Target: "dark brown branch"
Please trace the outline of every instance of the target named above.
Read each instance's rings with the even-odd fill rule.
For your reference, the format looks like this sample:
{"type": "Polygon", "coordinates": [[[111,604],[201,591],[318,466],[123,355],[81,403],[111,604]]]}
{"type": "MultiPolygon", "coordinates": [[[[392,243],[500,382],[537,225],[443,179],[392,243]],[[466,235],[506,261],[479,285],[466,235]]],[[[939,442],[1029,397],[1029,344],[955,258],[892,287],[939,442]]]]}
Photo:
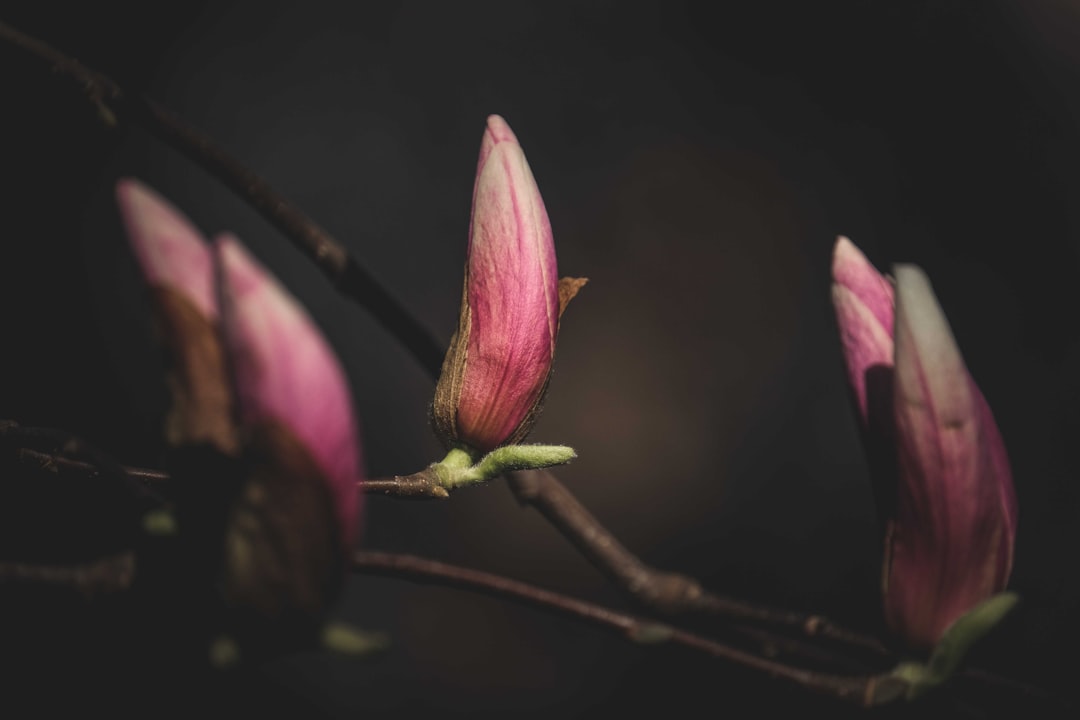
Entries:
{"type": "Polygon", "coordinates": [[[749,621],[790,628],[808,637],[822,637],[866,650],[881,656],[888,656],[888,651],[877,639],[840,628],[821,616],[764,608],[724,597],[705,590],[698,581],[685,575],[658,570],[647,565],[627,549],[548,471],[515,472],[509,475],[510,488],[521,502],[532,506],[576,546],[581,553],[639,603],[666,614],[694,613],[716,615],[741,621],[749,621]]]}
{"type": "Polygon", "coordinates": [[[410,475],[371,479],[364,480],[360,485],[361,489],[368,494],[377,494],[402,498],[431,499],[445,499],[449,497],[449,493],[439,482],[437,477],[426,469],[410,475]]]}
{"type": "Polygon", "coordinates": [[[55,429],[24,426],[12,420],[0,419],[0,447],[13,450],[17,461],[35,466],[44,471],[84,474],[91,478],[103,477],[121,485],[132,496],[152,505],[160,504],[161,499],[154,489],[152,484],[167,479],[167,475],[158,471],[120,466],[110,457],[83,440],[69,433],[55,429]],[[24,445],[47,447],[51,451],[39,450],[24,445]]]}
{"type": "MultiPolygon", "coordinates": [[[[512,473],[509,477],[510,487],[521,502],[533,506],[592,563],[641,605],[665,614],[692,613],[783,627],[809,637],[823,637],[886,657],[890,654],[878,640],[839,628],[826,619],[818,616],[761,607],[721,596],[706,590],[694,578],[651,568],[627,549],[548,471],[512,473]]],[[[365,493],[406,498],[448,498],[448,493],[431,473],[424,470],[411,475],[368,480],[360,485],[365,493]]],[[[92,479],[99,471],[94,465],[57,455],[20,447],[17,457],[38,467],[84,473],[92,479]]],[[[35,438],[47,438],[61,444],[67,436],[59,431],[22,426],[12,421],[0,421],[0,438],[31,440],[35,438]]],[[[160,483],[168,480],[168,474],[159,470],[126,466],[122,468],[130,477],[146,483],[160,483]]]]}
{"type": "Polygon", "coordinates": [[[135,558],[132,553],[126,552],[85,563],[74,565],[43,565],[23,563],[0,563],[0,587],[8,585],[42,587],[73,590],[86,599],[91,599],[97,596],[125,591],[131,587],[135,569],[135,558]]]}
{"type": "MultiPolygon", "coordinates": [[[[360,483],[360,488],[364,493],[404,498],[431,499],[444,499],[450,496],[425,470],[412,475],[366,480],[360,483]]],[[[101,476],[102,472],[94,463],[73,459],[64,455],[23,447],[12,448],[16,462],[43,471],[79,476],[92,480],[101,476]]],[[[130,479],[152,487],[159,487],[172,479],[169,473],[158,469],[130,466],[118,466],[130,479]]],[[[0,439],[4,438],[5,429],[23,428],[8,421],[0,421],[0,439]]]]}
{"type": "Polygon", "coordinates": [[[672,626],[610,609],[505,577],[409,555],[370,551],[354,553],[353,568],[365,573],[406,579],[415,582],[444,585],[482,593],[493,597],[510,599],[616,631],[628,638],[640,642],[670,643],[707,654],[807,689],[862,706],[882,705],[903,698],[907,683],[888,675],[857,676],[849,677],[818,673],[772,661],[672,626]]]}
{"type": "MultiPolygon", "coordinates": [[[[34,465],[43,470],[55,472],[63,472],[83,475],[90,479],[94,479],[101,474],[95,465],[85,462],[57,455],[26,448],[18,448],[17,453],[17,459],[28,464],[34,465]]],[[[154,469],[128,466],[121,466],[126,474],[133,479],[149,484],[159,484],[170,480],[169,475],[163,471],[154,469]]]]}
{"type": "Polygon", "coordinates": [[[54,72],[75,82],[108,121],[132,121],[158,137],[195,162],[241,197],[302,250],[330,280],[337,290],[369,310],[376,319],[403,344],[430,374],[438,377],[445,350],[417,319],[350,255],[347,249],[297,207],[275,191],[266,181],[237,161],[207,138],[149,99],[127,93],[113,80],[85,66],[44,43],[0,22],[0,37],[50,65],[54,72]]]}
{"type": "MultiPolygon", "coordinates": [[[[666,639],[818,691],[854,700],[856,690],[870,694],[860,696],[872,703],[884,702],[898,691],[889,677],[861,672],[850,677],[814,672],[786,665],[770,658],[785,655],[824,666],[865,667],[844,654],[737,622],[741,620],[804,629],[805,615],[765,609],[725,599],[709,599],[710,593],[701,590],[705,612],[715,605],[724,608],[725,617],[738,620],[724,627],[727,632],[751,641],[759,648],[760,656],[653,621],[609,610],[510,579],[411,556],[361,551],[355,555],[357,567],[367,572],[447,584],[499,596],[508,596],[544,609],[588,619],[623,631],[627,636],[639,641],[652,635],[675,633],[666,639]]],[[[76,591],[88,599],[100,594],[123,591],[131,585],[135,557],[127,553],[80,565],[56,566],[0,562],[0,584],[52,587],[76,591]]],[[[94,464],[27,448],[16,448],[15,457],[37,469],[60,473],[72,473],[91,479],[102,475],[94,464]]],[[[424,472],[415,475],[369,481],[362,486],[368,492],[409,497],[439,497],[435,481],[424,472]]],[[[959,676],[980,686],[998,687],[1049,705],[1058,701],[1039,688],[972,668],[960,671],[959,676]]],[[[671,576],[645,566],[621,546],[604,549],[613,555],[605,561],[621,568],[627,578],[638,572],[671,576]]],[[[0,421],[0,440],[8,433],[22,432],[31,437],[57,439],[66,434],[39,428],[28,428],[9,421],[0,421]]],[[[166,472],[144,468],[124,467],[133,480],[158,486],[170,479],[166,472]]],[[[671,607],[670,612],[694,611],[693,600],[688,608],[671,607]]],[[[555,507],[567,512],[573,504],[555,502],[555,507]]],[[[607,546],[600,538],[594,544],[607,546]]]]}

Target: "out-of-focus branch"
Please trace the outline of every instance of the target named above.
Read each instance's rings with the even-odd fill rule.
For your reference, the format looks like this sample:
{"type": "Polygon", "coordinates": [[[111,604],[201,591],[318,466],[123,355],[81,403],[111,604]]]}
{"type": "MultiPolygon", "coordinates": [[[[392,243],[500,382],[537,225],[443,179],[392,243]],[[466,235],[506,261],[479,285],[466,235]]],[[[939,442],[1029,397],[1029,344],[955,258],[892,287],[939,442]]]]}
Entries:
{"type": "Polygon", "coordinates": [[[72,565],[51,565],[22,563],[0,562],[0,586],[21,586],[44,587],[74,591],[89,600],[97,596],[127,591],[131,586],[135,571],[135,558],[133,553],[125,552],[85,563],[72,565]]]}
{"type": "MultiPolygon", "coordinates": [[[[82,477],[92,480],[102,476],[102,468],[95,463],[76,459],[68,456],[67,449],[74,447],[69,442],[49,443],[64,447],[64,452],[50,452],[20,445],[21,443],[34,444],[34,440],[45,437],[62,438],[67,436],[58,431],[24,426],[9,420],[0,420],[0,446],[7,446],[17,463],[34,469],[82,477]]],[[[422,471],[411,475],[366,480],[360,483],[360,488],[365,493],[403,498],[444,499],[450,496],[431,473],[422,471]]],[[[119,472],[130,480],[152,488],[160,487],[172,479],[169,473],[159,469],[122,465],[115,465],[119,472]]]]}
{"type": "Polygon", "coordinates": [[[905,682],[890,675],[843,676],[813,672],[757,656],[742,650],[666,624],[620,612],[505,577],[409,555],[370,551],[354,553],[353,568],[359,572],[401,578],[416,582],[444,585],[479,592],[490,596],[509,599],[614,630],[634,641],[645,643],[668,643],[704,653],[807,689],[855,704],[869,707],[893,702],[903,697],[907,687],[905,682]]]}
{"type": "Polygon", "coordinates": [[[329,279],[337,290],[369,310],[380,323],[403,344],[429,373],[437,376],[442,364],[443,349],[420,322],[327,232],[297,207],[275,191],[268,183],[204,136],[149,99],[125,92],[115,81],[85,66],[41,41],[0,22],[0,38],[49,64],[56,75],[72,80],[109,122],[128,122],[137,124],[161,139],[198,164],[240,196],[303,251],[329,279]]]}

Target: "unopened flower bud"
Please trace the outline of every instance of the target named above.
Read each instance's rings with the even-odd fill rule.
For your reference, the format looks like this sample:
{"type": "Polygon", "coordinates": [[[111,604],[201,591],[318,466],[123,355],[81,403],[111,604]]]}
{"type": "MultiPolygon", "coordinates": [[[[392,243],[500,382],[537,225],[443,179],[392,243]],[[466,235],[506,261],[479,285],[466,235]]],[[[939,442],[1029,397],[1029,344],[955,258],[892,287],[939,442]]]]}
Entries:
{"type": "Polygon", "coordinates": [[[847,238],[839,238],[835,251],[833,296],[852,388],[861,419],[869,434],[888,441],[895,464],[896,498],[887,533],[883,582],[885,616],[890,628],[912,648],[926,649],[935,645],[949,626],[973,608],[1005,588],[1011,569],[1017,517],[1016,498],[1004,444],[986,401],[967,370],[946,319],[922,270],[910,265],[896,266],[895,317],[892,287],[847,238]],[[888,394],[888,402],[874,403],[874,387],[888,394]],[[874,412],[875,407],[887,409],[887,416],[874,412]]]}
{"type": "Polygon", "coordinates": [[[523,152],[513,132],[500,116],[489,117],[481,146],[474,189],[465,283],[458,327],[445,360],[433,403],[433,421],[437,433],[448,446],[464,446],[477,451],[487,451],[504,444],[520,442],[533,426],[550,375],[562,310],[585,281],[581,279],[558,279],[553,236],[544,203],[523,152]]]}

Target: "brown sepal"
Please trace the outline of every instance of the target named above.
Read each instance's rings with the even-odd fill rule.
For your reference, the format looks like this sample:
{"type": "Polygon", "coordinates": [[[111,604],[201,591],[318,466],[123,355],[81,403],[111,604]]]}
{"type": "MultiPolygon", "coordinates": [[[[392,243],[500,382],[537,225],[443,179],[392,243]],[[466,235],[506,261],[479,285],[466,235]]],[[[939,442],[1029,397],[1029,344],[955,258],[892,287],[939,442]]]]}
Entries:
{"type": "Polygon", "coordinates": [[[266,620],[290,618],[309,620],[323,612],[341,589],[345,568],[341,537],[332,497],[326,478],[307,449],[284,425],[274,422],[261,422],[248,427],[245,444],[243,487],[228,522],[225,538],[223,580],[225,600],[231,607],[249,611],[266,620]]]}
{"type": "Polygon", "coordinates": [[[471,311],[468,301],[468,266],[466,266],[458,328],[451,340],[437,384],[431,409],[431,418],[434,432],[448,449],[456,444],[457,432],[456,422],[457,410],[465,375],[468,345],[471,327],[471,311]]]}
{"type": "Polygon", "coordinates": [[[589,278],[580,278],[564,277],[559,280],[558,288],[559,304],[559,316],[560,320],[569,303],[588,282],[589,278]]]}
{"type": "Polygon", "coordinates": [[[168,386],[171,397],[171,405],[166,421],[165,433],[167,442],[174,447],[209,444],[229,455],[236,455],[237,441],[231,387],[228,378],[223,345],[217,325],[200,312],[192,302],[180,293],[168,288],[158,286],[149,288],[159,335],[164,348],[168,386]]]}

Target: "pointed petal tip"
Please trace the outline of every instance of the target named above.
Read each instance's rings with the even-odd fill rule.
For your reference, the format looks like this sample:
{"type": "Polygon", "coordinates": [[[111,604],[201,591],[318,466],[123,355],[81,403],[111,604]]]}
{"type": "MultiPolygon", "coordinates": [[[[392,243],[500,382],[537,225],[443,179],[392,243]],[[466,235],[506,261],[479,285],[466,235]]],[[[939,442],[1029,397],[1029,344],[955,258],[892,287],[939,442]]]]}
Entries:
{"type": "Polygon", "coordinates": [[[857,273],[865,273],[867,269],[873,269],[874,273],[877,272],[861,250],[847,236],[838,235],[834,244],[832,263],[832,270],[834,282],[849,284],[850,277],[857,273]]]}
{"type": "Polygon", "coordinates": [[[188,298],[202,314],[209,318],[216,318],[218,314],[215,294],[213,290],[213,273],[211,252],[202,235],[185,215],[167,200],[145,184],[133,178],[121,178],[116,185],[116,197],[124,227],[147,284],[167,287],[188,298]]]}
{"type": "Polygon", "coordinates": [[[894,322],[894,291],[892,285],[874,266],[860,249],[847,236],[839,235],[835,241],[831,270],[834,289],[833,298],[835,304],[839,298],[846,295],[835,290],[840,287],[850,292],[851,297],[866,307],[881,326],[886,335],[892,337],[894,322]]]}
{"type": "Polygon", "coordinates": [[[247,294],[270,280],[272,276],[249,252],[236,235],[229,233],[221,233],[214,238],[214,248],[220,263],[225,291],[235,299],[247,294]]]}
{"type": "Polygon", "coordinates": [[[503,117],[497,114],[493,114],[487,117],[487,133],[490,134],[494,143],[505,142],[511,142],[515,144],[519,144],[515,135],[508,124],[503,117]]]}
{"type": "Polygon", "coordinates": [[[910,264],[897,264],[892,268],[896,283],[896,310],[898,319],[902,318],[916,346],[911,348],[921,355],[929,353],[929,357],[948,358],[963,368],[963,363],[949,323],[937,299],[928,276],[920,267],[910,264]]]}

